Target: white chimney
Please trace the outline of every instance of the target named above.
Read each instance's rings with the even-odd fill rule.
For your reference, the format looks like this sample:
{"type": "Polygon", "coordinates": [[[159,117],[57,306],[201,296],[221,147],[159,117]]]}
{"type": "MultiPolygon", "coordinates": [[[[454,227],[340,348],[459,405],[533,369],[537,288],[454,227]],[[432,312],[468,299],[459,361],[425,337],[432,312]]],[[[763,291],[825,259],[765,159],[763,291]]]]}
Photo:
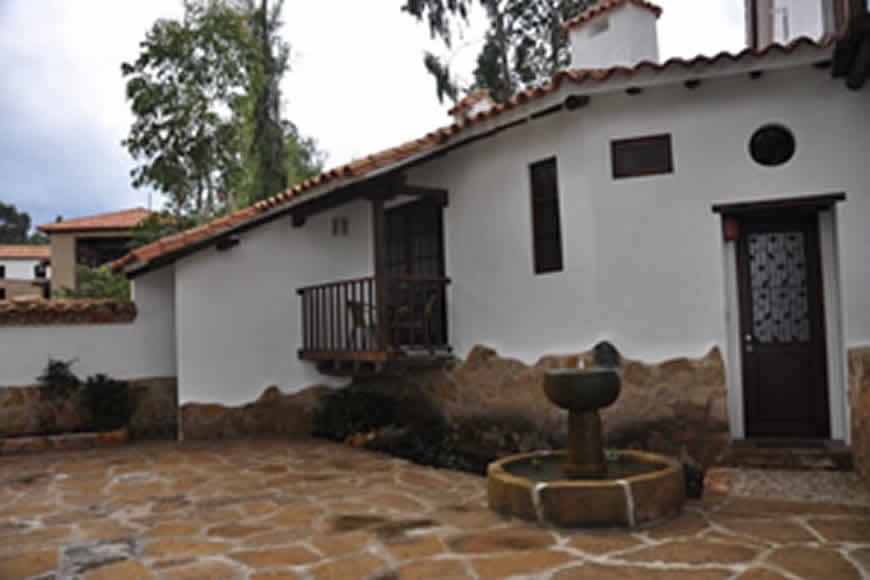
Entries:
{"type": "Polygon", "coordinates": [[[572,49],[572,61],[571,65],[573,69],[599,69],[620,66],[631,67],[643,61],[659,62],[657,28],[657,20],[662,12],[661,8],[645,0],[601,0],[589,9],[565,23],[564,29],[569,32],[572,49]]]}

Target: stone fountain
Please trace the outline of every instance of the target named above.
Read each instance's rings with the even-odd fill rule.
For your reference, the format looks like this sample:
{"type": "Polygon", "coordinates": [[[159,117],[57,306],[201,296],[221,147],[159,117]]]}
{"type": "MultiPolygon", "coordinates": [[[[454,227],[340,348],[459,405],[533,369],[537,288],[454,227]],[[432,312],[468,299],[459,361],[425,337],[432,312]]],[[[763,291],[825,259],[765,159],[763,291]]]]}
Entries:
{"type": "Polygon", "coordinates": [[[564,451],[542,451],[510,456],[490,464],[488,471],[488,500],[491,508],[501,513],[546,524],[566,527],[589,526],[636,526],[665,519],[679,512],[685,500],[684,474],[680,463],[665,456],[632,450],[604,450],[599,410],[614,404],[621,390],[621,378],[617,370],[621,359],[610,343],[602,343],[595,347],[595,368],[563,369],[547,371],[544,382],[544,393],[553,404],[568,411],[568,449],[564,451]]]}

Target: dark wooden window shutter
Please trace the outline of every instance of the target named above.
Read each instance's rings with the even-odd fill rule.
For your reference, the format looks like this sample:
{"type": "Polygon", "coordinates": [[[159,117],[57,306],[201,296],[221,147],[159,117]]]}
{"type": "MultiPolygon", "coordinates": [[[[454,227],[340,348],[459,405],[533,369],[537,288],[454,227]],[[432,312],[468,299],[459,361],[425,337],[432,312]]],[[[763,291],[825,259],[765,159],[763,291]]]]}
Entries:
{"type": "Polygon", "coordinates": [[[672,173],[674,169],[671,138],[670,134],[646,137],[611,141],[611,147],[613,178],[619,178],[636,177],[672,173]]]}
{"type": "Polygon", "coordinates": [[[558,193],[557,163],[555,157],[534,163],[530,167],[533,236],[534,254],[534,266],[536,274],[561,271],[563,267],[562,245],[558,193]]]}

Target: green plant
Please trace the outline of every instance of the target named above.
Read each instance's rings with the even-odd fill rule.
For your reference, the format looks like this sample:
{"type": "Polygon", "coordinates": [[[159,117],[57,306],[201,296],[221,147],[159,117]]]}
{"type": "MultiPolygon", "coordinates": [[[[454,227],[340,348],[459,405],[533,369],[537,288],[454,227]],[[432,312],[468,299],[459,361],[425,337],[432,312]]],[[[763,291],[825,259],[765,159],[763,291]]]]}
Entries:
{"type": "Polygon", "coordinates": [[[75,364],[76,360],[65,361],[49,358],[48,362],[43,370],[41,375],[37,377],[37,381],[40,388],[40,398],[44,401],[56,404],[61,404],[80,386],[81,382],[79,378],[72,372],[71,367],[75,364]]]}
{"type": "Polygon", "coordinates": [[[82,394],[82,407],[89,413],[91,421],[91,428],[96,431],[107,431],[121,428],[127,425],[131,416],[132,412],[129,396],[128,386],[125,382],[116,380],[104,374],[99,374],[89,377],[85,382],[82,394]]]}
{"type": "Polygon", "coordinates": [[[102,299],[129,300],[131,295],[130,290],[130,282],[124,275],[113,273],[109,265],[105,265],[98,268],[91,268],[77,264],[76,269],[77,290],[66,287],[61,287],[55,290],[54,297],[64,299],[102,299]]]}
{"type": "Polygon", "coordinates": [[[337,440],[344,440],[347,436],[362,432],[366,432],[395,423],[395,412],[398,402],[393,398],[377,392],[348,387],[328,393],[320,398],[315,407],[312,419],[312,435],[337,440]]]}

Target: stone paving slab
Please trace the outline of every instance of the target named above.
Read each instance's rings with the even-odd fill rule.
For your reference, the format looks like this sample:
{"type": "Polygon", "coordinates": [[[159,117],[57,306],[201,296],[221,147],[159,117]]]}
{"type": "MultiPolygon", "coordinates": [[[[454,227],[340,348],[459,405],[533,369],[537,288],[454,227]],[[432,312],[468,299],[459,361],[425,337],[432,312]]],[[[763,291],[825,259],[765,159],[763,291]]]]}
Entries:
{"type": "Polygon", "coordinates": [[[543,528],[495,515],[486,508],[485,479],[468,474],[420,467],[398,459],[325,442],[250,441],[244,442],[138,444],[119,448],[0,457],[0,578],[163,579],[207,578],[266,579],[486,579],[493,578],[736,579],[745,580],[870,578],[870,507],[848,474],[763,473],[753,478],[753,470],[719,473],[704,501],[690,502],[682,515],[653,529],[576,531],[543,528]]]}

